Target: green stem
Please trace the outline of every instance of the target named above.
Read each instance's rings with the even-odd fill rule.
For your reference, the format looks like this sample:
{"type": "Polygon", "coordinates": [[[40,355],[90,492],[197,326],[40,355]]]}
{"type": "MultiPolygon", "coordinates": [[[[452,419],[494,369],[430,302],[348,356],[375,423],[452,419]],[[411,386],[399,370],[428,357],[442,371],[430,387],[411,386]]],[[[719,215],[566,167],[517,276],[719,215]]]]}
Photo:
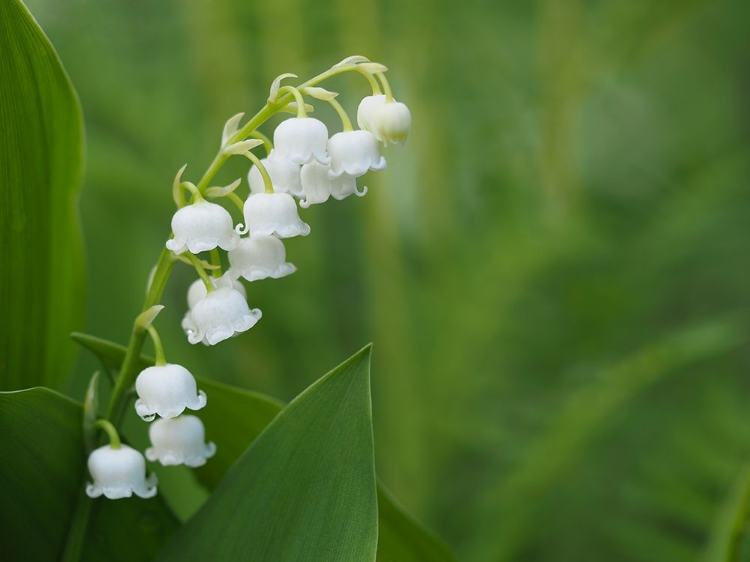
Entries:
{"type": "Polygon", "coordinates": [[[196,271],[206,287],[208,293],[212,292],[214,289],[213,283],[208,275],[199,258],[191,253],[188,252],[186,255],[187,259],[191,262],[196,271]]]}
{"type": "Polygon", "coordinates": [[[393,101],[393,97],[391,89],[388,81],[384,73],[377,73],[376,75],[383,85],[383,89],[386,97],[386,102],[389,103],[393,101]]]}
{"type": "MultiPolygon", "coordinates": [[[[211,261],[212,265],[216,266],[216,269],[213,270],[212,275],[214,278],[218,278],[222,276],[221,267],[221,260],[218,248],[215,248],[210,251],[211,261]]],[[[232,191],[226,195],[231,198],[230,196],[233,195],[237,197],[232,191]]]]}
{"type": "Polygon", "coordinates": [[[296,101],[297,105],[297,118],[303,118],[307,117],[305,106],[304,98],[300,92],[296,87],[290,86],[282,86],[279,90],[279,92],[288,92],[293,95],[296,101]]]}
{"type": "Polygon", "coordinates": [[[259,131],[255,130],[249,136],[263,141],[264,147],[266,151],[267,157],[273,149],[273,144],[269,137],[259,131]]]}
{"type": "Polygon", "coordinates": [[[264,182],[265,189],[265,193],[269,194],[273,194],[274,192],[273,184],[270,176],[265,166],[261,162],[257,156],[251,152],[245,152],[244,155],[245,156],[252,161],[259,171],[261,175],[264,182]]]}
{"type": "Polygon", "coordinates": [[[340,118],[342,122],[344,132],[352,131],[353,129],[352,124],[346,112],[342,106],[337,100],[332,98],[326,101],[333,106],[340,118]]]}
{"type": "Polygon", "coordinates": [[[155,356],[155,366],[162,366],[166,365],[166,361],[163,346],[160,338],[157,331],[153,325],[150,325],[147,330],[148,333],[152,340],[154,346],[155,356]]]}
{"type": "Polygon", "coordinates": [[[61,558],[61,562],[79,562],[82,558],[83,545],[86,537],[90,515],[93,505],[93,501],[85,492],[87,478],[85,475],[81,483],[75,509],[69,530],[68,536],[63,554],[61,558]]]}
{"type": "Polygon", "coordinates": [[[239,209],[240,211],[244,213],[244,203],[240,197],[234,193],[230,193],[225,196],[231,200],[239,209]]]}
{"type": "Polygon", "coordinates": [[[113,449],[118,449],[121,447],[121,443],[119,435],[115,427],[108,420],[104,419],[98,419],[93,425],[94,429],[95,428],[101,429],[107,433],[110,443],[110,447],[113,449]]]}
{"type": "MultiPolygon", "coordinates": [[[[127,398],[127,392],[134,383],[137,375],[137,367],[146,332],[146,328],[135,322],[133,328],[125,357],[124,359],[112,393],[105,418],[117,426],[122,415],[127,398]]],[[[148,310],[157,303],[162,294],[174,263],[172,253],[165,248],[160,256],[142,311],[148,310]]]]}

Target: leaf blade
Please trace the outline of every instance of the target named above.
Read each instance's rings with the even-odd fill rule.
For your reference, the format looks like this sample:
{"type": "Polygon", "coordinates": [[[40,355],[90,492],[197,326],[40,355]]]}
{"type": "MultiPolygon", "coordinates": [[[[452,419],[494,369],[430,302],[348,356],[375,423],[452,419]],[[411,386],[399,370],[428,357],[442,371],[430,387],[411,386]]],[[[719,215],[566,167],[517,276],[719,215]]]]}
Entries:
{"type": "Polygon", "coordinates": [[[83,255],[76,209],[76,199],[82,176],[83,134],[81,109],[76,94],[52,46],[23,4],[18,0],[0,2],[0,144],[3,154],[0,163],[0,242],[0,269],[15,273],[0,277],[0,301],[6,305],[5,320],[0,327],[0,389],[14,389],[43,384],[58,388],[62,385],[75,350],[65,336],[82,319],[83,255]]]}
{"type": "Polygon", "coordinates": [[[170,542],[160,560],[179,560],[191,556],[198,559],[229,560],[375,560],[377,540],[377,508],[369,382],[370,346],[323,377],[294,400],[278,415],[235,464],[206,504],[170,542]]]}

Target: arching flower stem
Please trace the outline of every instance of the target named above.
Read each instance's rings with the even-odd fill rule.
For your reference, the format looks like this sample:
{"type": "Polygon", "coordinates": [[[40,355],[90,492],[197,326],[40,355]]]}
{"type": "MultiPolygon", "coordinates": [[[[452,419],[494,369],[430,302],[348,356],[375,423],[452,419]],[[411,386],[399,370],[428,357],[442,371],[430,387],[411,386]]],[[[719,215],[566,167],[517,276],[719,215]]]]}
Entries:
{"type": "Polygon", "coordinates": [[[335,110],[341,119],[344,132],[352,131],[353,129],[351,121],[343,107],[336,99],[333,98],[326,100],[335,110]]]}
{"type": "Polygon", "coordinates": [[[260,173],[264,183],[265,189],[265,193],[271,194],[275,193],[274,192],[273,184],[270,175],[265,167],[260,160],[256,155],[249,151],[243,154],[254,163],[260,173]]]}
{"type": "Polygon", "coordinates": [[[93,425],[94,428],[100,429],[106,432],[108,436],[110,443],[110,447],[113,449],[118,449],[121,447],[121,443],[119,435],[116,429],[111,422],[105,419],[98,419],[93,425]]]}
{"type": "Polygon", "coordinates": [[[379,79],[383,86],[383,91],[386,97],[386,102],[389,103],[393,101],[393,97],[391,88],[387,79],[384,73],[380,72],[381,73],[376,73],[377,78],[379,79]]]}
{"type": "Polygon", "coordinates": [[[286,85],[279,88],[279,93],[284,92],[288,92],[293,95],[295,100],[297,104],[297,118],[303,118],[307,117],[304,99],[301,93],[297,88],[293,86],[286,85]]]}
{"type": "Polygon", "coordinates": [[[193,254],[188,252],[184,255],[191,263],[199,276],[204,283],[206,287],[207,292],[210,293],[215,289],[212,282],[201,262],[199,258],[193,254]]]}
{"type": "Polygon", "coordinates": [[[157,331],[153,325],[150,325],[147,330],[148,333],[152,340],[154,346],[155,358],[155,366],[162,366],[166,365],[165,355],[162,342],[160,337],[157,331]]]}
{"type": "MultiPolygon", "coordinates": [[[[214,249],[210,251],[211,262],[214,267],[212,274],[212,278],[217,278],[221,277],[222,273],[221,268],[221,260],[218,248],[214,248],[214,249]]],[[[234,195],[233,193],[230,195],[234,195]]]]}

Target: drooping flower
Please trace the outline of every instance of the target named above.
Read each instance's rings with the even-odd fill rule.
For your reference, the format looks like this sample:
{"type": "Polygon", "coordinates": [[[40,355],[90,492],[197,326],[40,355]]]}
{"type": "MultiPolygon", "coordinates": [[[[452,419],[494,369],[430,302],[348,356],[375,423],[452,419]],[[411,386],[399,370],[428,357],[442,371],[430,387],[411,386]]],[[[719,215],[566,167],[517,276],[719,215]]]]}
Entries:
{"type": "Polygon", "coordinates": [[[355,130],[337,133],[328,140],[328,149],[330,157],[330,166],[329,177],[338,179],[343,173],[355,178],[363,175],[369,170],[382,170],[386,168],[386,159],[380,155],[380,149],[377,138],[371,132],[364,130],[355,130]]]}
{"type": "Polygon", "coordinates": [[[205,406],[208,399],[203,391],[198,391],[195,379],[189,371],[180,365],[172,364],[148,367],[141,372],[136,379],[135,386],[138,398],[135,403],[135,408],[138,415],[146,421],[152,421],[157,414],[163,418],[172,418],[181,414],[185,409],[198,410],[205,406]]]}
{"type": "Polygon", "coordinates": [[[328,131],[326,125],[318,119],[307,117],[286,119],[274,130],[274,139],[275,153],[279,158],[288,159],[297,164],[302,165],[314,159],[322,163],[327,163],[326,145],[328,140],[328,131]]]}
{"type": "Polygon", "coordinates": [[[279,278],[289,275],[297,270],[293,264],[286,262],[286,252],[283,242],[275,236],[259,236],[254,238],[242,238],[237,248],[228,254],[230,265],[228,274],[234,277],[242,277],[249,281],[254,281],[266,278],[279,278]]]}
{"type": "Polygon", "coordinates": [[[171,221],[174,238],[166,242],[166,247],[177,255],[187,250],[194,254],[220,247],[225,250],[232,250],[238,244],[238,236],[233,227],[232,218],[228,211],[219,205],[205,201],[200,201],[177,210],[171,221]]]}
{"type": "Polygon", "coordinates": [[[244,216],[251,238],[262,236],[269,236],[274,234],[282,238],[308,235],[310,231],[310,226],[300,220],[297,210],[297,206],[293,198],[288,193],[254,193],[249,196],[244,205],[244,216]]]}
{"type": "Polygon", "coordinates": [[[153,422],[148,430],[152,446],[145,451],[146,458],[150,461],[159,461],[162,465],[167,466],[184,464],[190,467],[196,467],[204,465],[207,459],[213,456],[217,449],[213,442],[205,443],[205,430],[202,421],[197,417],[190,415],[183,415],[178,417],[169,419],[159,419],[153,422]]]}
{"type": "Polygon", "coordinates": [[[185,316],[182,322],[182,326],[186,333],[191,344],[203,343],[207,345],[214,345],[231,337],[236,334],[244,332],[253,327],[263,315],[259,309],[250,309],[244,296],[240,292],[229,286],[223,286],[209,293],[197,302],[185,316]]]}
{"type": "Polygon", "coordinates": [[[110,499],[117,499],[131,497],[133,493],[142,498],[152,498],[157,492],[157,478],[153,473],[146,478],[146,468],[145,461],[141,453],[126,445],[122,444],[118,448],[114,448],[109,444],[96,449],[91,453],[88,459],[88,468],[94,482],[87,485],[86,492],[89,497],[96,498],[102,495],[110,499]]]}
{"type": "Polygon", "coordinates": [[[384,104],[377,109],[370,122],[371,130],[378,139],[386,145],[390,143],[394,144],[405,142],[411,127],[411,115],[408,108],[404,103],[393,101],[384,104]]]}
{"type": "Polygon", "coordinates": [[[359,104],[357,114],[357,121],[360,129],[372,132],[371,122],[375,114],[380,107],[386,103],[386,96],[383,94],[378,94],[364,97],[359,104]]]}
{"type": "Polygon", "coordinates": [[[408,107],[404,104],[395,100],[388,102],[384,94],[364,97],[358,107],[357,121],[361,129],[369,131],[374,134],[377,139],[385,144],[404,142],[411,128],[411,115],[408,107]]]}
{"type": "MultiPolygon", "coordinates": [[[[273,186],[275,192],[286,193],[297,196],[301,195],[302,189],[300,175],[300,165],[287,158],[281,158],[275,150],[272,150],[268,157],[261,160],[261,162],[265,167],[271,179],[273,186]]],[[[254,164],[247,175],[251,193],[265,193],[265,184],[260,172],[254,164]]]]}
{"type": "MultiPolygon", "coordinates": [[[[198,301],[206,297],[208,293],[206,286],[202,279],[198,279],[189,286],[187,296],[188,308],[192,309],[198,301]]],[[[217,279],[211,277],[211,282],[214,288],[225,286],[231,287],[238,291],[246,298],[247,294],[244,285],[239,281],[231,279],[231,277],[225,275],[217,279]]]]}
{"type": "Polygon", "coordinates": [[[365,186],[362,191],[357,191],[356,178],[344,173],[334,179],[329,176],[330,167],[314,161],[303,166],[301,172],[303,192],[300,207],[307,208],[313,204],[318,204],[327,201],[331,195],[337,200],[341,200],[353,194],[361,197],[368,192],[365,186]]]}

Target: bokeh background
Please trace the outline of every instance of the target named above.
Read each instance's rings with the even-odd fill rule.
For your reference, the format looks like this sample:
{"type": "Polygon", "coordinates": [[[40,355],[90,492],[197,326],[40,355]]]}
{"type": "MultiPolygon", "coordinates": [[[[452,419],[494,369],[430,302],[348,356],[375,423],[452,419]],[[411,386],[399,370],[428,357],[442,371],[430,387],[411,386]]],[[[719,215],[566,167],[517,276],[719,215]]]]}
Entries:
{"type": "MultiPolygon", "coordinates": [[[[87,170],[81,205],[88,259],[89,296],[85,331],[124,343],[144,295],[145,281],[170,229],[172,177],[187,162],[186,178],[196,182],[216,152],[224,120],[240,111],[252,113],[263,104],[272,78],[285,71],[308,77],[355,53],[386,63],[396,96],[413,110],[413,130],[407,146],[387,148],[388,170],[365,178],[370,194],[302,211],[313,234],[287,243],[288,256],[300,269],[293,277],[249,285],[249,303],[264,310],[263,320],[250,333],[214,348],[190,347],[179,328],[192,271],[179,266],[168,288],[159,327],[169,356],[200,375],[288,399],[368,342],[374,341],[373,383],[377,465],[381,477],[405,506],[445,538],[464,561],[700,561],[750,454],[750,322],[750,48],[750,4],[742,0],[561,0],[514,1],[376,0],[218,0],[28,0],[28,5],[55,44],[82,100],[87,130],[87,170]]],[[[368,85],[353,74],[330,82],[352,114],[368,85]]],[[[96,362],[82,354],[68,389],[80,397],[96,362]]],[[[234,162],[219,178],[227,183],[245,173],[246,163],[234,162]]],[[[318,112],[335,131],[336,116],[320,103],[318,112]]]]}

